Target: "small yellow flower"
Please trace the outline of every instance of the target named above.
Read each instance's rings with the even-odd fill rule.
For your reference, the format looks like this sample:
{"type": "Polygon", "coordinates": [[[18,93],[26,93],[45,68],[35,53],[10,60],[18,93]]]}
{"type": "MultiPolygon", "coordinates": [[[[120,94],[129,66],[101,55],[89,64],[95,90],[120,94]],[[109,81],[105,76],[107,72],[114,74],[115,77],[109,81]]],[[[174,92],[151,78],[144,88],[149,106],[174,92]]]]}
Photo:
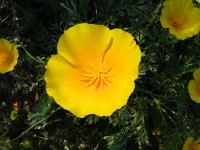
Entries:
{"type": "Polygon", "coordinates": [[[5,73],[10,71],[14,69],[15,65],[17,64],[18,52],[17,48],[7,40],[3,38],[1,38],[0,41],[0,73],[4,74],[5,73]]]}
{"type": "Polygon", "coordinates": [[[200,103],[200,68],[196,70],[195,70],[193,74],[195,80],[191,80],[188,85],[188,89],[191,99],[198,103],[200,103]]]}
{"type": "Polygon", "coordinates": [[[161,132],[159,128],[155,128],[152,132],[152,135],[159,137],[161,134],[161,132]]]}
{"type": "Polygon", "coordinates": [[[192,0],[166,0],[163,5],[165,5],[164,6],[161,13],[160,20],[161,24],[163,27],[164,28],[169,28],[169,32],[174,35],[175,35],[176,38],[179,39],[183,40],[194,35],[198,34],[200,30],[200,9],[194,7],[192,0]]]}
{"type": "Polygon", "coordinates": [[[195,141],[193,137],[188,137],[185,142],[183,146],[183,149],[181,150],[200,150],[200,147],[199,140],[195,141]]]}
{"type": "Polygon", "coordinates": [[[106,26],[82,23],[74,26],[65,31],[63,35],[60,38],[57,47],[58,54],[51,56],[46,67],[45,79],[46,83],[46,89],[48,94],[53,97],[56,102],[65,109],[68,110],[78,117],[83,117],[90,114],[95,114],[99,116],[109,116],[116,110],[125,105],[130,95],[133,91],[135,86],[134,81],[138,76],[138,68],[141,57],[141,52],[139,47],[134,40],[134,38],[128,33],[120,29],[109,30],[106,26]]]}

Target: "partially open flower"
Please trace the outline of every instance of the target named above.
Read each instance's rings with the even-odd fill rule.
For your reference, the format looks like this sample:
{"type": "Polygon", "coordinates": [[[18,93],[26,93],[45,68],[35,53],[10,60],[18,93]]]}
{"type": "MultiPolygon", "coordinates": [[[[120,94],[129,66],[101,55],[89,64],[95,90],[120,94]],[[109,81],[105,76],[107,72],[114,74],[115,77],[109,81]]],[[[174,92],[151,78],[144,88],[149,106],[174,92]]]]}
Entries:
{"type": "Polygon", "coordinates": [[[95,114],[99,116],[108,116],[118,109],[125,105],[130,95],[133,91],[135,86],[134,81],[138,76],[138,68],[141,57],[141,52],[139,47],[130,34],[120,29],[109,30],[106,26],[82,23],[74,26],[65,31],[64,33],[60,38],[57,46],[58,54],[51,57],[48,62],[45,75],[46,87],[47,93],[54,98],[54,99],[59,105],[68,110],[78,117],[83,117],[90,114],[95,114]]]}
{"type": "Polygon", "coordinates": [[[165,5],[164,6],[161,13],[160,20],[161,24],[163,27],[164,28],[169,28],[169,32],[174,35],[175,35],[176,38],[179,39],[183,40],[194,35],[198,34],[200,30],[200,9],[194,7],[192,0],[166,0],[163,5],[165,5]]]}
{"type": "Polygon", "coordinates": [[[193,137],[188,137],[185,142],[183,146],[183,150],[200,150],[200,147],[199,140],[195,141],[193,137]]]}
{"type": "Polygon", "coordinates": [[[3,38],[1,38],[0,41],[0,73],[4,74],[5,73],[10,71],[14,69],[15,65],[17,64],[18,52],[17,48],[7,40],[3,38]]]}
{"type": "Polygon", "coordinates": [[[191,99],[198,103],[200,103],[200,68],[196,70],[195,70],[193,74],[195,80],[191,80],[188,85],[188,89],[191,99]]]}

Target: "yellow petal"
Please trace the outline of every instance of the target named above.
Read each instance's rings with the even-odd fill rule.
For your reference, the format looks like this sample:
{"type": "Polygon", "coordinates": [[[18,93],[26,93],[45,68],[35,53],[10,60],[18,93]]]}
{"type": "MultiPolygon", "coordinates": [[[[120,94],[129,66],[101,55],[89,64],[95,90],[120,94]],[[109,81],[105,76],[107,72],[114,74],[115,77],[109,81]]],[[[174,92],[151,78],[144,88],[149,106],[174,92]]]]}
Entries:
{"type": "Polygon", "coordinates": [[[184,12],[186,14],[190,13],[190,10],[193,9],[194,6],[192,0],[169,0],[169,4],[171,8],[171,11],[175,11],[176,9],[176,12],[184,12]]]}
{"type": "Polygon", "coordinates": [[[118,76],[123,76],[132,75],[134,80],[135,79],[136,79],[138,75],[138,70],[139,64],[141,60],[141,52],[139,47],[136,43],[132,35],[131,34],[120,29],[113,29],[112,31],[111,29],[112,37],[112,44],[110,48],[105,55],[105,60],[108,59],[110,60],[115,67],[114,68],[117,75],[118,76]]]}
{"type": "Polygon", "coordinates": [[[183,146],[183,149],[181,150],[190,150],[190,145],[194,142],[194,138],[192,137],[188,137],[185,142],[183,146]]]}
{"type": "Polygon", "coordinates": [[[82,111],[84,112],[85,110],[85,114],[93,114],[93,113],[99,116],[108,116],[112,114],[115,110],[119,109],[127,103],[128,98],[133,91],[134,89],[134,81],[132,76],[128,76],[120,79],[110,80],[112,81],[106,88],[105,86],[103,90],[93,91],[87,91],[89,92],[88,95],[90,95],[90,99],[87,100],[89,105],[82,111]]]}
{"type": "Polygon", "coordinates": [[[72,27],[65,31],[63,35],[60,38],[57,47],[58,53],[64,57],[67,60],[73,64],[77,61],[76,60],[83,56],[92,57],[95,55],[103,56],[102,55],[109,45],[110,44],[111,36],[110,31],[106,26],[100,25],[89,24],[83,23],[84,24],[79,24],[72,27]]]}
{"type": "Polygon", "coordinates": [[[10,71],[14,69],[15,65],[17,64],[18,52],[17,48],[7,40],[2,38],[1,40],[0,38],[0,73],[4,74],[5,73],[10,71]]]}
{"type": "Polygon", "coordinates": [[[0,41],[0,51],[10,51],[11,49],[11,43],[7,40],[3,38],[1,38],[0,41]]]}
{"type": "Polygon", "coordinates": [[[200,103],[200,94],[198,93],[196,87],[197,89],[196,81],[195,80],[191,80],[188,85],[188,89],[190,96],[190,98],[194,101],[198,103],[200,103]]]}
{"type": "MultiPolygon", "coordinates": [[[[61,56],[58,54],[51,56],[51,57],[48,62],[46,68],[46,72],[44,77],[46,82],[46,88],[47,92],[50,96],[54,97],[55,101],[63,107],[65,107],[65,101],[71,101],[66,98],[68,91],[65,87],[71,86],[72,88],[76,86],[76,81],[74,78],[74,73],[76,69],[67,61],[61,56]]],[[[78,90],[77,87],[76,89],[78,90]]],[[[75,90],[74,88],[73,90],[75,90]]]]}
{"type": "Polygon", "coordinates": [[[200,68],[198,69],[196,69],[193,74],[194,78],[196,81],[200,80],[200,68]]]}
{"type": "Polygon", "coordinates": [[[169,28],[170,26],[170,25],[167,18],[168,18],[169,14],[170,15],[166,7],[168,7],[166,5],[170,2],[167,1],[163,3],[165,4],[164,5],[165,7],[163,8],[161,13],[160,20],[161,24],[163,28],[169,28]]]}
{"type": "Polygon", "coordinates": [[[200,9],[198,8],[196,8],[194,7],[191,12],[191,13],[188,14],[189,21],[188,22],[188,29],[191,33],[192,31],[194,35],[198,34],[200,30],[200,9]]]}

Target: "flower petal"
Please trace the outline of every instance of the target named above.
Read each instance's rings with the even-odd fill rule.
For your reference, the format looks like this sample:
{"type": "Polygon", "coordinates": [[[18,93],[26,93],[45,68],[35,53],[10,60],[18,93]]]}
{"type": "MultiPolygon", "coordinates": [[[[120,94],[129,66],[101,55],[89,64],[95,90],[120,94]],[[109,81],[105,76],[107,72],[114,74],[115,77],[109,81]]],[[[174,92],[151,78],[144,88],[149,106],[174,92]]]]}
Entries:
{"type": "Polygon", "coordinates": [[[196,69],[193,74],[195,80],[198,81],[200,80],[200,68],[198,69],[196,69]]]}
{"type": "Polygon", "coordinates": [[[136,43],[132,35],[131,34],[120,29],[113,29],[112,31],[111,29],[112,37],[112,44],[110,48],[105,55],[105,59],[109,59],[107,60],[112,61],[112,64],[114,64],[114,68],[117,73],[117,76],[123,76],[130,75],[134,76],[133,79],[136,79],[138,76],[138,70],[139,64],[141,60],[141,52],[139,47],[136,43]]]}
{"type": "Polygon", "coordinates": [[[79,110],[80,112],[82,111],[83,117],[88,114],[95,114],[99,116],[110,116],[112,113],[126,104],[128,99],[130,95],[133,91],[135,85],[134,84],[132,80],[132,77],[128,77],[114,83],[110,86],[107,88],[109,89],[99,92],[90,93],[91,96],[90,99],[84,99],[80,101],[82,104],[82,110],[79,110]],[[87,105],[85,105],[86,103],[84,102],[87,102],[87,105]]]}
{"type": "Polygon", "coordinates": [[[19,54],[18,55],[18,51],[14,44],[11,44],[8,40],[1,38],[0,41],[0,73],[4,74],[5,73],[10,71],[14,69],[14,68],[17,63],[17,59],[19,54]]]}
{"type": "Polygon", "coordinates": [[[11,51],[12,47],[11,43],[7,40],[3,38],[1,38],[0,41],[0,51],[11,51]]]}
{"type": "Polygon", "coordinates": [[[191,13],[188,14],[189,21],[188,22],[188,27],[191,27],[188,29],[191,33],[192,31],[194,35],[198,34],[200,29],[200,9],[194,7],[191,12],[191,13]]]}
{"type": "Polygon", "coordinates": [[[171,11],[182,12],[186,14],[190,13],[190,10],[193,9],[194,6],[192,0],[169,0],[168,6],[169,5],[170,5],[169,8],[171,8],[171,11]]]}
{"type": "Polygon", "coordinates": [[[167,8],[167,4],[170,2],[167,1],[165,2],[164,3],[164,8],[162,10],[160,18],[160,21],[163,28],[169,28],[170,26],[169,21],[168,23],[168,19],[169,13],[168,15],[169,11],[167,8]]]}
{"type": "Polygon", "coordinates": [[[188,85],[188,91],[190,95],[190,98],[194,101],[198,103],[200,103],[200,97],[198,92],[197,94],[197,90],[196,87],[197,89],[196,81],[195,80],[191,80],[188,85]]]}
{"type": "Polygon", "coordinates": [[[85,56],[89,57],[93,57],[94,54],[102,56],[102,55],[109,45],[111,38],[110,30],[105,26],[101,25],[88,24],[84,23],[83,24],[79,24],[72,27],[65,31],[64,33],[60,38],[57,47],[58,53],[64,57],[67,60],[73,64],[81,57],[85,56]]]}
{"type": "Polygon", "coordinates": [[[194,142],[194,138],[192,137],[188,137],[185,142],[183,146],[183,150],[189,150],[190,149],[190,145],[194,142]]]}
{"type": "MultiPolygon", "coordinates": [[[[76,79],[74,79],[74,75],[76,68],[73,66],[61,56],[58,54],[51,56],[51,57],[48,62],[46,68],[46,72],[44,77],[46,82],[46,90],[48,94],[49,95],[53,97],[56,102],[60,105],[65,108],[65,105],[69,103],[70,103],[71,99],[68,99],[67,95],[68,93],[68,87],[70,87],[74,90],[73,94],[76,95],[78,94],[74,93],[76,92],[77,88],[75,88],[77,84],[76,79]]],[[[75,104],[77,103],[75,102],[74,102],[75,104]]]]}

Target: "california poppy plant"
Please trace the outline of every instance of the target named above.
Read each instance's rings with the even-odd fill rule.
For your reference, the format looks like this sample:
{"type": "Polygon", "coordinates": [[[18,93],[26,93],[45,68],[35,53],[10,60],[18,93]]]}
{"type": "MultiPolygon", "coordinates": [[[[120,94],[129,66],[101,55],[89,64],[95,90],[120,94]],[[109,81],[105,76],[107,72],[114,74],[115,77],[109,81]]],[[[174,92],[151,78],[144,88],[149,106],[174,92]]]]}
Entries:
{"type": "Polygon", "coordinates": [[[3,38],[1,38],[0,41],[0,73],[4,74],[5,73],[10,71],[14,69],[15,65],[17,64],[18,52],[17,48],[7,40],[3,38]]]}
{"type": "Polygon", "coordinates": [[[193,137],[188,137],[185,142],[183,146],[183,150],[200,150],[200,143],[199,145],[200,140],[195,141],[193,137]]]}
{"type": "Polygon", "coordinates": [[[200,68],[196,70],[195,70],[193,74],[195,80],[191,80],[188,85],[188,89],[191,99],[198,103],[200,103],[200,68]]]}
{"type": "Polygon", "coordinates": [[[183,40],[194,35],[198,34],[200,30],[200,9],[194,7],[192,0],[166,0],[163,5],[165,5],[164,6],[161,13],[160,20],[161,24],[163,28],[169,28],[169,32],[174,35],[175,35],[176,38],[179,39],[183,40]]]}
{"type": "Polygon", "coordinates": [[[68,110],[78,117],[83,117],[90,114],[95,114],[99,116],[108,116],[118,109],[125,105],[130,95],[133,91],[135,86],[134,81],[138,76],[138,68],[141,57],[141,52],[139,47],[134,40],[134,38],[128,33],[120,29],[109,30],[106,26],[82,23],[74,26],[65,31],[63,35],[60,38],[57,47],[58,54],[52,56],[47,63],[45,77],[47,93],[54,98],[54,99],[59,105],[68,110]]]}

